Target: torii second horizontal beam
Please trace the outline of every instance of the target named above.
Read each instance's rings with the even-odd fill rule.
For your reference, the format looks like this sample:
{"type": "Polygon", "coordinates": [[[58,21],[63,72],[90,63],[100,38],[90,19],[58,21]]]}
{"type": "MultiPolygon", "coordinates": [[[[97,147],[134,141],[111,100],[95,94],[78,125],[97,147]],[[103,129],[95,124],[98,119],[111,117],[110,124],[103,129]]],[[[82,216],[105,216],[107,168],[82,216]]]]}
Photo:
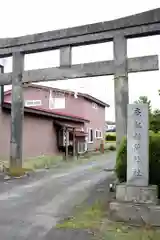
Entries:
{"type": "MultiPolygon", "coordinates": [[[[112,60],[110,61],[96,62],[81,64],[73,65],[70,67],[57,67],[41,69],[32,70],[24,71],[23,76],[23,83],[27,83],[45,81],[52,81],[77,78],[89,77],[93,77],[109,75],[113,75],[114,73],[114,61],[112,60]]],[[[153,56],[148,56],[133,58],[129,58],[128,61],[128,73],[140,72],[149,71],[159,70],[158,57],[157,55],[151,55],[153,56]]],[[[12,73],[3,73],[5,74],[0,74],[0,85],[8,85],[12,83],[12,73]]]]}

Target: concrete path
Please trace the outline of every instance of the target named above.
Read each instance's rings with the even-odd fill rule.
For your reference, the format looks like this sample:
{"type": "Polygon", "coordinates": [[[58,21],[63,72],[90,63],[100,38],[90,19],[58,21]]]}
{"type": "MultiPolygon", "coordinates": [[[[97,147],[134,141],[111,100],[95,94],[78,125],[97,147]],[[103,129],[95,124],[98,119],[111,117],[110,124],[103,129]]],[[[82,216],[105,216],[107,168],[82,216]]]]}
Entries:
{"type": "Polygon", "coordinates": [[[115,153],[112,152],[102,156],[97,156],[97,159],[91,163],[87,163],[70,169],[59,170],[59,172],[52,170],[40,173],[35,176],[28,179],[14,180],[6,183],[0,182],[0,238],[4,240],[33,240],[46,239],[46,235],[56,224],[60,220],[67,216],[71,211],[75,205],[79,204],[87,198],[91,191],[96,185],[110,177],[113,173],[103,171],[104,168],[113,168],[115,163],[115,153]]]}

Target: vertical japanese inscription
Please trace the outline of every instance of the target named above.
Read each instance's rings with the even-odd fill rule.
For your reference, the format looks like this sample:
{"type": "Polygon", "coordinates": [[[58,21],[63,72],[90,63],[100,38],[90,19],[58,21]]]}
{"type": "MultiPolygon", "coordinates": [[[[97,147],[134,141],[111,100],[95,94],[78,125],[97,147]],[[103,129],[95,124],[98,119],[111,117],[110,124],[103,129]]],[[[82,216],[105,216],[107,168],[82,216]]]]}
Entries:
{"type": "Polygon", "coordinates": [[[127,182],[130,184],[138,185],[139,186],[143,186],[148,185],[148,105],[146,104],[129,104],[128,107],[128,116],[127,137],[127,182]]]}
{"type": "Polygon", "coordinates": [[[139,151],[141,147],[140,143],[141,137],[141,132],[138,132],[140,131],[138,130],[143,128],[142,123],[141,117],[142,117],[141,109],[139,107],[135,107],[135,109],[133,106],[133,118],[135,115],[137,119],[135,119],[135,131],[133,133],[134,142],[133,145],[133,156],[134,166],[132,170],[133,171],[133,175],[136,177],[140,177],[142,176],[141,167],[140,169],[141,158],[139,154],[139,151]]]}

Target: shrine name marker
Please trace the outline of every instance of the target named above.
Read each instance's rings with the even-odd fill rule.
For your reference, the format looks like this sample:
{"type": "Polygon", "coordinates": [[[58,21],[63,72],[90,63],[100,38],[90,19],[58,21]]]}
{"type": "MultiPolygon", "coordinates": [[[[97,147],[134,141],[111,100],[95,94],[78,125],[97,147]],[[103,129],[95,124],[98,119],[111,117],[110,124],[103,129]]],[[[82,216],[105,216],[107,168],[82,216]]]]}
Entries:
{"type": "Polygon", "coordinates": [[[127,184],[133,185],[136,186],[148,186],[149,164],[149,146],[148,125],[148,104],[128,104],[128,113],[127,134],[127,184]]]}

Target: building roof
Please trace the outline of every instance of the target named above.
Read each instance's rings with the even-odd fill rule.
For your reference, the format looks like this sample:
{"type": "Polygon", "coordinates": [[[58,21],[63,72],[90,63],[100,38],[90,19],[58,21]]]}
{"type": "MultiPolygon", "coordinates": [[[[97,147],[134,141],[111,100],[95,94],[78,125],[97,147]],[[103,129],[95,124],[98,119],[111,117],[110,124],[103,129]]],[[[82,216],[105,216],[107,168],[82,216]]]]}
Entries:
{"type": "MultiPolygon", "coordinates": [[[[53,90],[58,92],[72,94],[74,95],[75,93],[74,91],[63,89],[54,88],[49,86],[45,86],[37,84],[24,84],[24,87],[30,87],[38,89],[53,90]]],[[[110,107],[110,105],[94,97],[89,94],[85,93],[77,92],[77,96],[79,96],[83,97],[88,100],[92,101],[104,107],[110,107]]],[[[4,92],[4,95],[10,94],[11,93],[11,89],[9,90],[4,92]]]]}
{"type": "MultiPolygon", "coordinates": [[[[46,109],[38,107],[39,108],[31,107],[26,107],[25,105],[24,110],[26,112],[34,113],[33,112],[37,114],[44,115],[56,118],[66,119],[78,122],[89,122],[89,120],[87,119],[82,118],[81,116],[77,116],[70,114],[59,112],[53,112],[53,110],[46,109]]],[[[51,87],[39,85],[40,84],[25,84],[24,86],[25,88],[30,87],[38,89],[42,89],[49,90],[51,89],[55,91],[64,93],[73,94],[74,96],[75,92],[69,90],[65,90],[51,87]]],[[[88,94],[78,92],[77,95],[85,98],[88,100],[92,101],[101,105],[101,106],[108,107],[110,106],[102,101],[95,98],[88,94]]],[[[10,108],[10,103],[6,102],[4,102],[3,106],[9,108],[10,108]]],[[[10,90],[4,92],[4,96],[5,95],[11,94],[11,90],[12,92],[11,88],[10,90]]]]}
{"type": "MultiPolygon", "coordinates": [[[[35,114],[33,115],[38,115],[42,116],[51,117],[55,119],[58,119],[71,121],[81,123],[89,122],[89,120],[75,115],[62,113],[60,112],[56,112],[56,113],[51,110],[47,109],[48,110],[41,108],[37,108],[39,109],[32,107],[24,107],[24,112],[26,113],[35,114]]],[[[8,102],[4,102],[3,104],[3,108],[7,109],[11,109],[11,103],[8,102]]]]}
{"type": "MultiPolygon", "coordinates": [[[[60,89],[48,86],[45,86],[37,84],[25,84],[24,87],[31,87],[40,89],[44,89],[48,90],[49,89],[59,92],[73,94],[74,96],[75,92],[73,91],[64,89],[60,89]]],[[[77,92],[77,95],[83,97],[88,100],[92,101],[104,107],[110,107],[110,105],[94,97],[89,94],[85,93],[77,92]]]]}

